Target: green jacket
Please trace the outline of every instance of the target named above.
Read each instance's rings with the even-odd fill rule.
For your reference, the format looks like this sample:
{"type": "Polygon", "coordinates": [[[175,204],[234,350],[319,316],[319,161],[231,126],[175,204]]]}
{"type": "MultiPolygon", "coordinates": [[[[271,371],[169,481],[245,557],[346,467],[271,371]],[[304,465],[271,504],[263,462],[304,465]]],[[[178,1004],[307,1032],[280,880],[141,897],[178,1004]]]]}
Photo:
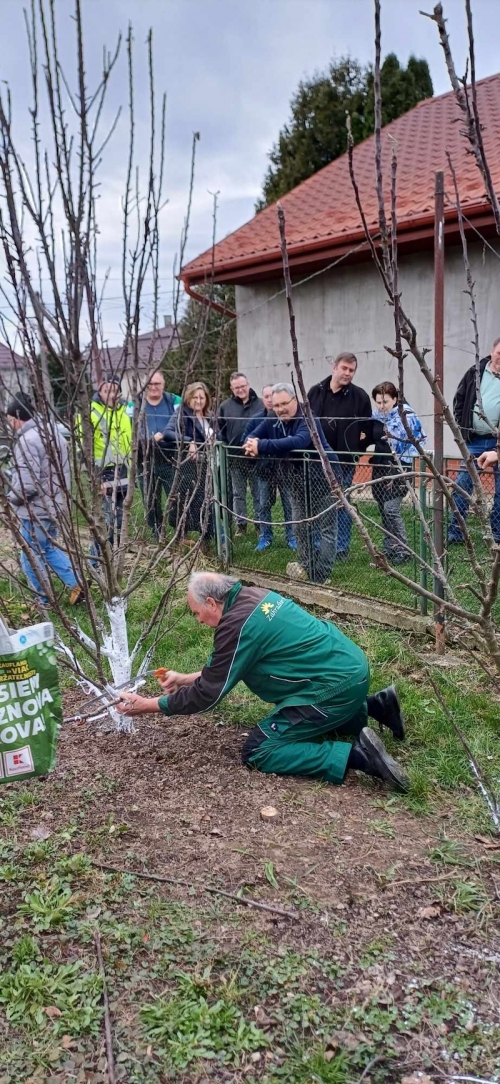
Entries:
{"type": "Polygon", "coordinates": [[[275,592],[253,587],[243,587],[240,582],[231,589],[226,601],[221,621],[215,631],[213,653],[194,684],[168,696],[159,697],[160,710],[168,715],[191,714],[209,711],[241,680],[255,695],[279,708],[320,703],[328,700],[367,677],[368,663],[364,653],[333,624],[312,615],[293,602],[275,592]]]}
{"type": "MultiPolygon", "coordinates": [[[[91,402],[90,418],[93,429],[93,453],[95,462],[100,468],[126,464],[130,455],[132,439],[132,419],[126,414],[126,404],[119,402],[115,408],[107,407],[99,397],[91,402]]],[[[82,428],[80,414],[76,420],[77,431],[81,437],[82,428]]]]}

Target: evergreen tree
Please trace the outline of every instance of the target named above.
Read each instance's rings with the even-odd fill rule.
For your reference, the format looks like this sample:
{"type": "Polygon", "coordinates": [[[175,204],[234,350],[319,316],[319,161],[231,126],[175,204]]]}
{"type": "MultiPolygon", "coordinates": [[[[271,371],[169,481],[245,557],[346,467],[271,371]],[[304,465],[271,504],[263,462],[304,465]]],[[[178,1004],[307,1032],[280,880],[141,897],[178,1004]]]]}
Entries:
{"type": "MultiPolygon", "coordinates": [[[[183,317],[179,322],[180,348],[167,355],[162,366],[169,390],[181,393],[185,379],[185,371],[196,351],[196,359],[191,380],[203,380],[213,394],[216,387],[216,371],[221,365],[221,391],[223,397],[229,394],[229,376],[237,367],[236,320],[215,310],[210,310],[207,317],[207,309],[205,304],[189,298],[183,317]],[[220,340],[224,329],[224,339],[220,340]]],[[[197,291],[230,310],[235,311],[235,287],[215,284],[197,287],[197,291]]]]}
{"type": "MultiPolygon", "coordinates": [[[[369,66],[364,68],[356,61],[345,57],[331,63],[327,72],[315,74],[310,80],[301,81],[291,103],[291,120],[282,130],[269,155],[271,163],[263,182],[263,196],[255,208],[259,210],[278,199],[288,191],[345,152],[347,148],[346,113],[350,113],[354,142],[358,143],[374,131],[373,69],[369,66]]],[[[433,86],[427,62],[411,56],[405,69],[394,54],[388,54],[381,67],[382,119],[383,125],[402,115],[423,99],[433,95],[433,86]]]]}

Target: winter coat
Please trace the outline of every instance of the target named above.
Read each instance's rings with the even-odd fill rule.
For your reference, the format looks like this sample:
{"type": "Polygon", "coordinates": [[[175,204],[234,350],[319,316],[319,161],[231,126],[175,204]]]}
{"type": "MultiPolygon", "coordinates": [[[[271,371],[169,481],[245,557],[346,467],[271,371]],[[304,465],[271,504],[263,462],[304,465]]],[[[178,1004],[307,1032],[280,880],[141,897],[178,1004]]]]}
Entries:
{"type": "MultiPolygon", "coordinates": [[[[194,411],[189,406],[184,405],[171,417],[167,426],[164,431],[162,444],[171,448],[180,444],[188,444],[192,443],[203,444],[207,442],[208,436],[194,411]]],[[[211,428],[213,427],[213,419],[209,416],[207,420],[211,428]]]]}
{"type": "Polygon", "coordinates": [[[71,493],[71,481],[69,455],[67,444],[54,425],[49,425],[47,433],[41,421],[34,418],[25,422],[14,440],[11,485],[7,498],[21,520],[33,518],[35,524],[37,519],[47,518],[56,522],[66,502],[65,492],[71,493]],[[64,487],[62,484],[61,473],[64,479],[64,487]]]}
{"type": "Polygon", "coordinates": [[[222,402],[219,409],[218,424],[219,439],[226,445],[239,446],[243,443],[243,435],[249,419],[262,410],[263,406],[262,400],[257,395],[254,390],[250,389],[248,402],[244,404],[241,399],[232,396],[222,402]]]}
{"type": "MultiPolygon", "coordinates": [[[[478,438],[473,428],[473,413],[477,398],[476,387],[476,368],[474,364],[466,371],[459,384],[453,402],[453,411],[455,419],[460,427],[464,439],[468,444],[478,438]]],[[[482,378],[485,368],[491,359],[489,355],[480,361],[480,379],[482,378]]]]}
{"type": "MultiPolygon", "coordinates": [[[[258,451],[260,456],[270,456],[285,457],[294,451],[303,451],[314,447],[311,435],[300,403],[295,417],[288,421],[281,420],[274,414],[269,414],[256,426],[251,434],[252,438],[257,438],[259,442],[258,451]]],[[[319,418],[315,418],[319,436],[323,447],[328,454],[329,461],[337,464],[338,458],[326,441],[319,418]]]]}
{"type": "MultiPolygon", "coordinates": [[[[410,469],[412,459],[419,456],[418,450],[410,443],[399,412],[397,404],[391,411],[386,414],[375,408],[373,416],[384,428],[384,435],[375,441],[374,453],[369,460],[372,467],[372,493],[378,502],[406,496],[407,486],[401,467],[410,469]]],[[[404,404],[405,415],[409,429],[420,443],[425,443],[426,436],[419,418],[406,402],[404,404]]]]}
{"type": "Polygon", "coordinates": [[[366,678],[368,664],[364,653],[333,624],[312,615],[293,602],[272,591],[255,587],[244,587],[238,582],[230,591],[225,601],[222,618],[214,633],[213,651],[201,674],[192,685],[181,688],[178,692],[158,698],[160,710],[169,716],[211,711],[240,681],[265,702],[275,704],[277,710],[293,706],[321,704],[366,678]]]}
{"type": "MultiPolygon", "coordinates": [[[[126,414],[126,405],[121,399],[114,408],[105,404],[98,393],[91,402],[90,417],[93,430],[93,452],[95,464],[102,469],[127,465],[130,454],[132,439],[132,419],[126,414]]],[[[81,416],[76,417],[76,427],[81,439],[82,427],[81,416]]]]}
{"type": "Polygon", "coordinates": [[[327,427],[329,444],[342,458],[344,453],[348,452],[357,454],[365,450],[374,440],[370,421],[372,412],[369,396],[363,389],[351,383],[344,388],[338,396],[335,416],[331,417],[325,404],[330,387],[331,377],[327,377],[309,389],[308,397],[312,410],[322,423],[328,416],[329,420],[327,427]],[[360,432],[365,433],[365,438],[361,441],[360,432]]]}

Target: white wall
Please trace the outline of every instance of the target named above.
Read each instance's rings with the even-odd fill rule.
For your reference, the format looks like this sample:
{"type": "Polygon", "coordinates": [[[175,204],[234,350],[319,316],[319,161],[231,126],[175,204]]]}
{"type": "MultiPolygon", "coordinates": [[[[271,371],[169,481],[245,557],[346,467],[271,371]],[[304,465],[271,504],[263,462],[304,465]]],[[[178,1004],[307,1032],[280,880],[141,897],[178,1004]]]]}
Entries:
{"type": "MultiPolygon", "coordinates": [[[[307,386],[329,374],[329,359],[342,350],[353,351],[358,358],[358,373],[355,381],[369,392],[381,379],[390,379],[397,385],[397,364],[384,349],[384,345],[394,346],[393,312],[386,302],[382,285],[371,263],[359,265],[342,266],[318,275],[295,289],[293,294],[299,350],[307,386]]],[[[285,296],[274,297],[282,288],[282,282],[275,280],[235,289],[238,317],[238,365],[258,392],[265,383],[288,379],[293,368],[285,296]]],[[[447,249],[445,265],[445,395],[451,401],[460,378],[474,360],[469,306],[461,248],[453,246],[447,249]]],[[[416,326],[419,345],[432,348],[427,360],[432,367],[434,292],[432,252],[400,257],[400,282],[405,310],[416,326]]],[[[470,244],[469,251],[472,273],[476,283],[476,303],[478,311],[481,355],[489,353],[493,339],[500,336],[500,262],[497,256],[480,244],[470,244]]],[[[407,399],[423,420],[429,435],[428,446],[432,447],[433,399],[415,361],[410,355],[405,362],[405,387],[407,399]]],[[[448,431],[445,435],[445,453],[453,455],[457,450],[448,431]]]]}

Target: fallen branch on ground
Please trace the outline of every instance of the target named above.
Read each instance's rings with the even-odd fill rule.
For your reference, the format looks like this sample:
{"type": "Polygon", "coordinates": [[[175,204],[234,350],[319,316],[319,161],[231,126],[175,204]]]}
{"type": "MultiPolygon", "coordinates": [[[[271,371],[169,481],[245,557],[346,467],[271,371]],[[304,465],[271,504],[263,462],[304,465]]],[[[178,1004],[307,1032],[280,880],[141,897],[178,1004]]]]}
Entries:
{"type": "Polygon", "coordinates": [[[276,914],[296,921],[300,916],[295,912],[287,911],[258,901],[233,894],[213,886],[198,884],[179,879],[175,879],[163,876],[119,868],[92,860],[91,864],[97,868],[107,871],[174,885],[197,889],[210,894],[218,894],[237,903],[252,907],[276,914]]]}
{"type": "Polygon", "coordinates": [[[105,1035],[105,1044],[109,1084],[116,1084],[115,1067],[113,1049],[113,1042],[109,1004],[107,989],[106,976],[104,967],[100,934],[97,928],[94,932],[94,938],[99,969],[103,985],[103,999],[104,1013],[105,1035]]]}

